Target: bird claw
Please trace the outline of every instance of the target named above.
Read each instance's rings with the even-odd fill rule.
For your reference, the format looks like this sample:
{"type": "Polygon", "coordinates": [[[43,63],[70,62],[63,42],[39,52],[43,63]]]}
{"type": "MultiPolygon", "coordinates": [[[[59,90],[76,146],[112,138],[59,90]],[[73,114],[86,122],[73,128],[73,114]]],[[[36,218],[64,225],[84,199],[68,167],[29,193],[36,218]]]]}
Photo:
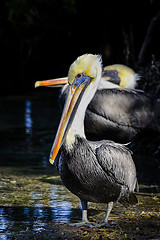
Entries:
{"type": "Polygon", "coordinates": [[[99,223],[89,222],[84,222],[82,221],[78,223],[74,223],[70,224],[70,226],[77,227],[83,227],[98,228],[109,227],[111,226],[107,223],[103,221],[99,223]]]}
{"type": "Polygon", "coordinates": [[[99,228],[106,227],[110,227],[110,225],[106,222],[103,221],[94,225],[96,226],[94,227],[99,228]]]}
{"type": "Polygon", "coordinates": [[[77,227],[84,227],[82,226],[87,227],[91,227],[91,228],[95,227],[96,224],[91,222],[86,222],[82,221],[78,223],[74,223],[70,224],[70,226],[77,227]]]}

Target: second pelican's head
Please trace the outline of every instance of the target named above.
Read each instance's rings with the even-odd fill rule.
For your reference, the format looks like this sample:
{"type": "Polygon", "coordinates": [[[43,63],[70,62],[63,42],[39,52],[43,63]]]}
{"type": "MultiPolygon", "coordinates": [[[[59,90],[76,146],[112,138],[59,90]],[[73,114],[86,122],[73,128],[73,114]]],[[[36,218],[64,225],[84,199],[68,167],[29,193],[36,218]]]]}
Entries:
{"type": "Polygon", "coordinates": [[[54,164],[53,163],[63,142],[64,141],[71,126],[78,111],[82,108],[85,115],[85,110],[93,97],[97,89],[100,79],[101,79],[102,69],[101,57],[98,55],[89,54],[85,54],[77,58],[69,68],[68,79],[69,88],[68,89],[66,100],[62,115],[56,136],[51,150],[50,159],[50,163],[54,164]]]}
{"type": "Polygon", "coordinates": [[[139,76],[139,75],[134,72],[133,69],[130,68],[124,65],[118,64],[113,64],[115,65],[110,65],[104,68],[104,69],[103,73],[102,78],[109,78],[109,81],[115,84],[119,85],[119,87],[124,88],[135,88],[140,77],[139,76]]]}

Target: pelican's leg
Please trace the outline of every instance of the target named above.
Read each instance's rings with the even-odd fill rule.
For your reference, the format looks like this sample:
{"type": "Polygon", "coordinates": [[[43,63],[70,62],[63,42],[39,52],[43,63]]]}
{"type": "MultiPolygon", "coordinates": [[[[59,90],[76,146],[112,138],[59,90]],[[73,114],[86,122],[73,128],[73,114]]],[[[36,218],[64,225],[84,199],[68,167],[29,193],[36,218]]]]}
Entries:
{"type": "Polygon", "coordinates": [[[87,205],[87,201],[85,201],[81,200],[82,212],[82,223],[89,223],[87,215],[87,209],[88,211],[87,205]]]}
{"type": "Polygon", "coordinates": [[[105,217],[101,223],[96,225],[98,227],[108,226],[107,227],[109,226],[108,221],[109,216],[111,211],[113,207],[113,202],[109,202],[107,205],[107,208],[105,217]]]}
{"type": "Polygon", "coordinates": [[[81,200],[82,212],[82,221],[78,223],[69,224],[72,226],[78,226],[76,227],[81,226],[82,226],[86,225],[90,227],[92,227],[96,224],[92,223],[91,224],[88,220],[87,213],[87,201],[81,200]]]}
{"type": "Polygon", "coordinates": [[[113,207],[113,202],[109,202],[107,206],[106,214],[104,219],[103,221],[107,226],[108,224],[108,219],[111,211],[113,207]]]}

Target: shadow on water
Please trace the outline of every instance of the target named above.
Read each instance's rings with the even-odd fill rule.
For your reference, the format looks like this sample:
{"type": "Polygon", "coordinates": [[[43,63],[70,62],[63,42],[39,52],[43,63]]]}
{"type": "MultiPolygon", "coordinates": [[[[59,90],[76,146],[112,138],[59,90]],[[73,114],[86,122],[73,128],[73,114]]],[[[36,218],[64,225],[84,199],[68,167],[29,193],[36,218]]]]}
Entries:
{"type": "MultiPolygon", "coordinates": [[[[60,116],[58,105],[58,91],[49,90],[45,91],[37,91],[27,96],[15,96],[1,97],[0,102],[0,110],[1,114],[0,121],[0,139],[1,143],[0,154],[0,173],[1,177],[0,184],[0,231],[1,239],[17,239],[15,234],[26,232],[29,230],[36,233],[44,229],[48,224],[61,223],[67,223],[76,220],[80,220],[81,214],[79,207],[79,202],[78,198],[72,195],[63,185],[54,167],[48,163],[48,158],[49,154],[57,128],[60,116]]],[[[140,186],[140,194],[159,198],[160,188],[160,162],[147,154],[139,154],[135,156],[135,161],[137,169],[140,186]]],[[[89,211],[91,216],[99,213],[100,208],[95,208],[89,211]]]]}

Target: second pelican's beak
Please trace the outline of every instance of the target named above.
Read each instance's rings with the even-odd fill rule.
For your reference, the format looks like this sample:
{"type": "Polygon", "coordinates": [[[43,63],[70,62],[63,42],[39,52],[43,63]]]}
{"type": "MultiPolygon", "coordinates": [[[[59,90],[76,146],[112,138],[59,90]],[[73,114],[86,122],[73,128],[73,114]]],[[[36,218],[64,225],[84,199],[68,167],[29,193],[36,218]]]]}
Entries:
{"type": "Polygon", "coordinates": [[[56,87],[60,87],[65,84],[68,83],[68,78],[66,77],[62,78],[52,79],[51,80],[37,81],[35,84],[35,88],[39,87],[40,86],[56,87]]]}
{"type": "Polygon", "coordinates": [[[52,147],[49,160],[51,164],[53,164],[56,157],[61,146],[62,145],[65,138],[71,125],[77,110],[79,104],[84,93],[86,88],[87,88],[90,83],[92,78],[87,76],[84,76],[82,73],[81,75],[79,74],[77,78],[76,76],[72,84],[69,84],[69,87],[67,96],[61,119],[60,122],[55,139],[52,147]]]}
{"type": "Polygon", "coordinates": [[[121,81],[118,75],[118,71],[116,70],[112,70],[104,69],[102,76],[104,79],[105,80],[106,80],[117,85],[120,85],[120,81],[121,81]]]}

